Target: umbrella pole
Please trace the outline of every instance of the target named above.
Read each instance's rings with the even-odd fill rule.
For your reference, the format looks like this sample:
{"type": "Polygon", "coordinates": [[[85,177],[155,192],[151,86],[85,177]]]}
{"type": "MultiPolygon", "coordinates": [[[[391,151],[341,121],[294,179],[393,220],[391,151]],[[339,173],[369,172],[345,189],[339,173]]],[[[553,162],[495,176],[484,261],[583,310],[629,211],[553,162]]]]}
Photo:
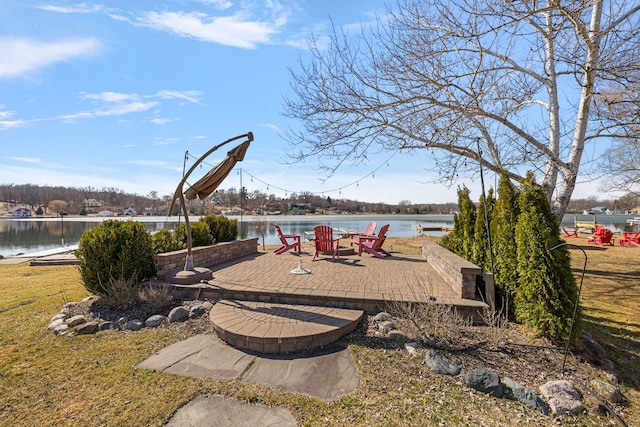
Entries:
{"type": "Polygon", "coordinates": [[[184,213],[185,221],[185,226],[187,238],[187,252],[184,269],[185,271],[194,269],[193,259],[192,254],[192,245],[191,228],[185,201],[182,192],[180,198],[180,202],[182,209],[184,213]]]}

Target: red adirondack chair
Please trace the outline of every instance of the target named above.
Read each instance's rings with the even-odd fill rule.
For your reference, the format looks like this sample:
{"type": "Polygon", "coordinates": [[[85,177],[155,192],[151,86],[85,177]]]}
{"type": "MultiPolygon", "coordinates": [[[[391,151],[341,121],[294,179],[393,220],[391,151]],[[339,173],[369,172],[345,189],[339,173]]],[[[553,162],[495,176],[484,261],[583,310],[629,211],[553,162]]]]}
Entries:
{"type": "Polygon", "coordinates": [[[596,226],[594,230],[593,237],[588,239],[588,243],[593,244],[604,246],[613,246],[613,235],[612,231],[601,226],[596,226]]]}
{"type": "Polygon", "coordinates": [[[333,239],[333,231],[332,227],[325,225],[319,225],[314,228],[314,235],[315,253],[312,262],[315,261],[319,254],[326,254],[331,253],[332,257],[332,261],[339,256],[339,238],[333,239]]]}
{"type": "Polygon", "coordinates": [[[360,235],[361,236],[375,236],[375,229],[377,225],[376,222],[372,222],[367,225],[367,226],[364,232],[360,233],[350,233],[350,246],[353,246],[353,244],[358,244],[360,235]]]}
{"type": "Polygon", "coordinates": [[[619,244],[622,246],[629,246],[633,245],[636,246],[640,246],[640,230],[636,232],[624,232],[624,236],[619,239],[619,244]]]}
{"type": "Polygon", "coordinates": [[[578,237],[578,233],[577,229],[569,230],[568,230],[564,227],[562,227],[565,237],[578,237]]]}
{"type": "Polygon", "coordinates": [[[300,235],[288,234],[283,234],[281,229],[279,225],[275,224],[274,223],[274,227],[282,244],[282,246],[274,251],[278,255],[279,255],[293,249],[297,248],[298,254],[302,253],[301,252],[301,239],[300,235]]]}
{"type": "Polygon", "coordinates": [[[363,250],[368,253],[376,257],[381,258],[385,258],[386,256],[390,256],[392,255],[381,247],[386,239],[386,234],[389,228],[389,224],[386,225],[382,226],[377,236],[364,236],[360,237],[358,244],[359,249],[357,253],[361,256],[363,250]]]}

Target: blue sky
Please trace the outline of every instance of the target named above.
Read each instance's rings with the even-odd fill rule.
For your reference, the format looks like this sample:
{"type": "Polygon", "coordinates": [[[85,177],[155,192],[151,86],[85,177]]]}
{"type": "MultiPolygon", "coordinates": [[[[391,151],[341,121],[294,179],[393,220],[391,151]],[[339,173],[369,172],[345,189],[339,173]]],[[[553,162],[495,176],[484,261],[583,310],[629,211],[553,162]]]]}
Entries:
{"type": "MultiPolygon", "coordinates": [[[[358,25],[385,11],[382,0],[283,0],[253,1],[203,0],[149,1],[113,0],[98,2],[2,0],[0,23],[0,183],[103,188],[112,187],[143,195],[156,190],[159,195],[172,194],[181,178],[186,150],[191,156],[186,168],[213,146],[229,138],[252,131],[256,137],[242,163],[244,187],[282,197],[291,192],[309,191],[327,196],[371,202],[397,203],[405,199],[415,203],[456,202],[455,188],[429,183],[427,158],[389,153],[372,156],[367,165],[344,165],[329,180],[313,160],[299,165],[287,166],[287,144],[282,137],[289,127],[296,128],[299,124],[282,115],[283,97],[290,94],[290,68],[296,69],[307,53],[305,43],[310,34],[323,39],[332,23],[342,26],[358,25]]],[[[233,172],[219,188],[240,188],[239,173],[233,172]]],[[[233,145],[227,146],[210,156],[206,163],[215,165],[233,145]]],[[[460,182],[471,188],[474,200],[480,195],[478,182],[460,182]]],[[[194,182],[209,168],[195,171],[190,181],[194,182]]],[[[573,197],[582,197],[579,187],[573,197]]]]}

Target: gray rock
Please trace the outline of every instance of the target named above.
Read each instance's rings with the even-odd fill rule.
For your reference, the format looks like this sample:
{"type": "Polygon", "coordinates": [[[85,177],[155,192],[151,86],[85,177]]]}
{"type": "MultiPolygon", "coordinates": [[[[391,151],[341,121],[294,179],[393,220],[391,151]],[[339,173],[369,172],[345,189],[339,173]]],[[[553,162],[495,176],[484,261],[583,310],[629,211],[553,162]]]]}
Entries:
{"type": "Polygon", "coordinates": [[[420,343],[416,342],[408,342],[410,343],[405,343],[404,347],[412,357],[414,357],[418,355],[417,351],[420,347],[420,343]]]}
{"type": "Polygon", "coordinates": [[[595,379],[591,381],[591,386],[597,394],[603,398],[603,399],[615,404],[622,402],[622,394],[616,386],[601,380],[595,379]]]}
{"type": "Polygon", "coordinates": [[[542,395],[547,402],[553,415],[576,414],[582,413],[584,410],[579,394],[573,385],[573,384],[566,380],[558,380],[545,383],[539,388],[542,395]]]}
{"type": "Polygon", "coordinates": [[[214,304],[209,301],[204,301],[202,305],[206,311],[210,311],[213,307],[214,304]]]}
{"type": "Polygon", "coordinates": [[[605,349],[587,333],[583,333],[580,338],[584,346],[586,351],[593,355],[600,360],[604,360],[608,357],[605,349]]]}
{"type": "Polygon", "coordinates": [[[406,341],[408,338],[405,333],[399,330],[393,330],[388,332],[387,337],[393,340],[400,341],[406,341]]]}
{"type": "Polygon", "coordinates": [[[424,362],[431,370],[433,372],[438,374],[455,376],[459,374],[461,369],[455,364],[449,360],[439,355],[433,350],[428,350],[425,356],[424,362]]]}
{"type": "Polygon", "coordinates": [[[467,373],[464,378],[464,383],[468,386],[477,390],[495,397],[501,398],[503,394],[502,386],[499,375],[495,372],[480,368],[467,373]]]}
{"type": "Polygon", "coordinates": [[[99,323],[96,321],[92,321],[81,324],[74,330],[78,334],[93,334],[99,331],[99,323]]]}
{"type": "Polygon", "coordinates": [[[77,302],[68,302],[64,304],[63,309],[65,309],[69,310],[78,306],[79,306],[79,303],[77,302]]]}
{"type": "Polygon", "coordinates": [[[146,318],[145,325],[148,327],[156,327],[160,325],[165,321],[168,320],[166,316],[156,314],[151,316],[147,319],[146,318]]]}
{"type": "Polygon", "coordinates": [[[65,319],[66,316],[64,314],[60,313],[58,314],[57,314],[51,318],[50,322],[61,319],[65,319]]]}
{"type": "Polygon", "coordinates": [[[190,319],[194,319],[199,317],[205,313],[207,313],[206,312],[205,308],[201,305],[194,305],[189,311],[188,318],[190,319]]]}
{"type": "Polygon", "coordinates": [[[607,407],[597,398],[593,395],[589,394],[590,395],[585,396],[584,402],[590,413],[600,415],[605,415],[608,411],[607,407]]]}
{"type": "Polygon", "coordinates": [[[142,329],[145,325],[141,320],[137,319],[127,321],[124,325],[124,328],[128,330],[135,331],[142,329]]]}
{"type": "Polygon", "coordinates": [[[515,381],[509,378],[504,378],[505,389],[506,387],[505,394],[517,400],[524,405],[528,407],[536,410],[545,415],[549,414],[549,407],[542,399],[531,390],[515,381]]]}
{"type": "Polygon", "coordinates": [[[79,325],[87,322],[87,319],[82,315],[76,315],[66,320],[67,325],[70,327],[78,326],[79,325]]]}
{"type": "Polygon", "coordinates": [[[102,331],[106,330],[115,329],[115,325],[113,322],[109,321],[103,321],[99,326],[99,330],[102,331]]]}
{"type": "Polygon", "coordinates": [[[63,323],[59,325],[52,331],[56,334],[62,334],[69,330],[69,326],[65,323],[63,323]]]}
{"type": "Polygon", "coordinates": [[[378,327],[378,328],[383,335],[387,335],[390,331],[395,329],[396,327],[393,321],[382,321],[377,323],[378,327]]]}
{"type": "Polygon", "coordinates": [[[386,312],[381,312],[379,313],[373,317],[373,321],[377,323],[385,321],[390,321],[392,320],[392,316],[386,312]]]}
{"type": "Polygon", "coordinates": [[[64,318],[59,318],[51,321],[51,322],[45,330],[51,332],[56,330],[60,325],[64,325],[68,327],[68,326],[65,321],[64,318]]]}
{"type": "Polygon", "coordinates": [[[176,307],[171,310],[168,316],[169,322],[173,323],[174,322],[179,322],[184,321],[188,318],[189,314],[189,313],[185,307],[179,306],[180,307],[176,307]]]}

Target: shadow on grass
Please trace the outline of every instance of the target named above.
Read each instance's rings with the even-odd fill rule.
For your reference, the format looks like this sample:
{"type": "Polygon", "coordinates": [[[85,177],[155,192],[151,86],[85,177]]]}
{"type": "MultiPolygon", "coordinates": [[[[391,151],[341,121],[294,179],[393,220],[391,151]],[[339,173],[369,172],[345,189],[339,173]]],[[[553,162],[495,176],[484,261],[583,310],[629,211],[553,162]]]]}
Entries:
{"type": "Polygon", "coordinates": [[[590,308],[583,316],[584,329],[592,335],[594,339],[602,345],[607,352],[607,356],[614,364],[614,370],[618,376],[620,381],[626,385],[640,391],[640,324],[636,323],[616,321],[611,319],[610,313],[602,309],[590,308]]]}

